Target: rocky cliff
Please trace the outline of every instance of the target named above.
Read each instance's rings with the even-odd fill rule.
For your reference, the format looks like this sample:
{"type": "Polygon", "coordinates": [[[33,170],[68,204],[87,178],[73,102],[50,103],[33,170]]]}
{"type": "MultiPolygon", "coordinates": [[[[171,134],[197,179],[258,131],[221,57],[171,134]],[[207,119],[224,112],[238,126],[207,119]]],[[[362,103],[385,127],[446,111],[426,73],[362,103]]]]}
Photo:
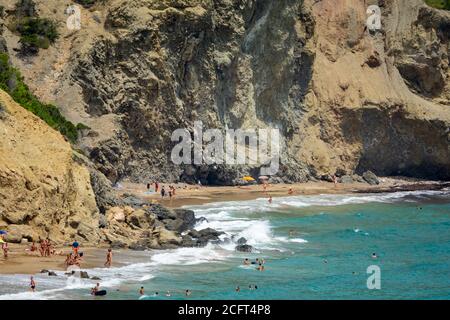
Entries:
{"type": "MultiPolygon", "coordinates": [[[[201,120],[207,128],[279,128],[283,136],[281,166],[278,176],[287,181],[306,181],[310,179],[329,179],[332,174],[360,174],[369,169],[380,175],[405,175],[438,179],[450,179],[450,101],[449,56],[450,12],[427,7],[422,0],[265,0],[113,0],[82,8],[82,29],[77,31],[67,30],[64,10],[72,1],[36,0],[38,15],[58,20],[60,36],[54,45],[32,57],[22,58],[13,51],[18,47],[18,36],[6,27],[3,33],[13,62],[23,73],[26,81],[39,97],[60,107],[66,117],[74,123],[85,123],[90,129],[84,129],[77,145],[112,182],[127,179],[137,181],[158,180],[167,181],[200,179],[204,182],[218,184],[234,184],[242,174],[257,172],[250,166],[174,166],[170,160],[171,134],[175,128],[191,128],[194,121],[201,120]],[[367,6],[377,4],[381,9],[382,30],[370,33],[365,26],[367,6]]],[[[11,19],[15,0],[3,0],[7,13],[5,26],[11,19]]]]}
{"type": "Polygon", "coordinates": [[[86,242],[97,242],[100,238],[98,229],[99,213],[90,181],[90,175],[87,169],[75,161],[72,148],[57,131],[51,128],[37,117],[18,105],[4,92],[0,90],[0,229],[6,227],[8,231],[7,240],[13,242],[19,242],[24,238],[36,241],[40,238],[49,237],[58,243],[76,236],[86,242]]]}

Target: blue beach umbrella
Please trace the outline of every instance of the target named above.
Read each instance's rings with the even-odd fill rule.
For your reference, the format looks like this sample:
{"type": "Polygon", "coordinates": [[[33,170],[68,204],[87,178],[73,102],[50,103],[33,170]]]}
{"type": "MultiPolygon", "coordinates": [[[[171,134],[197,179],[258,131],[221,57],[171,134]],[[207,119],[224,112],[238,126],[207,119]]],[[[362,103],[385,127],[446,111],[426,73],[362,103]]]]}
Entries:
{"type": "Polygon", "coordinates": [[[5,235],[8,233],[6,231],[2,230],[0,230],[0,235],[5,235]]]}

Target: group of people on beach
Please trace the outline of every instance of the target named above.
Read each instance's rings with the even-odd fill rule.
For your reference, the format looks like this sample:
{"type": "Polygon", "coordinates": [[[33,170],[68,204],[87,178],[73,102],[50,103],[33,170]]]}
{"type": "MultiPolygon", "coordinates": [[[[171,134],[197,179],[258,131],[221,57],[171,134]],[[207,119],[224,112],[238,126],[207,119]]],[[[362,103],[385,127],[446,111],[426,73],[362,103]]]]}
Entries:
{"type": "MultiPolygon", "coordinates": [[[[39,252],[42,257],[48,257],[53,255],[56,253],[56,249],[55,251],[54,247],[49,238],[48,238],[40,241],[40,245],[39,252]]],[[[30,249],[31,252],[35,252],[37,249],[35,242],[33,242],[30,249]]]]}
{"type": "Polygon", "coordinates": [[[154,186],[154,192],[156,193],[160,192],[161,198],[163,198],[164,199],[167,195],[171,200],[176,194],[176,190],[175,186],[171,185],[168,186],[168,191],[165,186],[161,186],[161,191],[160,188],[160,184],[157,182],[153,182],[155,183],[147,183],[147,190],[150,190],[152,185],[154,186]]]}
{"type": "Polygon", "coordinates": [[[76,266],[81,267],[81,262],[82,264],[84,253],[79,251],[80,247],[80,246],[77,240],[73,240],[75,241],[72,244],[72,252],[66,256],[65,265],[67,267],[72,266],[76,266]]]}

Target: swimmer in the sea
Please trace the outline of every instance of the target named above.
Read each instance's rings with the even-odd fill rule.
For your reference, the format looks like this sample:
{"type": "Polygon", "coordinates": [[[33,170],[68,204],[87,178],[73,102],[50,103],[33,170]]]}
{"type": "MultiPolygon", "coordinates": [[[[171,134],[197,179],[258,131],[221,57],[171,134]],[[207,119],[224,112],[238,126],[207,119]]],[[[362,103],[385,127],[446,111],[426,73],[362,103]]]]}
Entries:
{"type": "Polygon", "coordinates": [[[171,296],[170,291],[167,291],[166,296],[169,297],[171,296]]]}
{"type": "Polygon", "coordinates": [[[141,287],[139,291],[139,293],[141,296],[145,295],[144,291],[144,287],[141,287]]]}
{"type": "Polygon", "coordinates": [[[377,259],[378,258],[376,254],[377,253],[372,253],[372,257],[373,259],[377,259]]]}
{"type": "Polygon", "coordinates": [[[192,292],[191,291],[187,289],[185,292],[186,297],[187,296],[190,296],[192,292]]]}
{"type": "Polygon", "coordinates": [[[235,290],[236,292],[240,292],[240,288],[238,285],[235,290]]]}
{"type": "Polygon", "coordinates": [[[247,257],[244,261],[244,265],[249,265],[250,263],[249,259],[247,257]]]}

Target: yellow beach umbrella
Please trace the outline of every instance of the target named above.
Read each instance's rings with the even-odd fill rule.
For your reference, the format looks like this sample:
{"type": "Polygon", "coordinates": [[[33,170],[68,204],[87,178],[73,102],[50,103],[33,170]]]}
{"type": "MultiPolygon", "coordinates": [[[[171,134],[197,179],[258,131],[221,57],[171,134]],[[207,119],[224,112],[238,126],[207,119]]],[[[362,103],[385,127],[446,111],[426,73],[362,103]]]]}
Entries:
{"type": "Polygon", "coordinates": [[[249,176],[246,176],[242,178],[244,181],[255,181],[255,179],[254,178],[249,176]]]}

